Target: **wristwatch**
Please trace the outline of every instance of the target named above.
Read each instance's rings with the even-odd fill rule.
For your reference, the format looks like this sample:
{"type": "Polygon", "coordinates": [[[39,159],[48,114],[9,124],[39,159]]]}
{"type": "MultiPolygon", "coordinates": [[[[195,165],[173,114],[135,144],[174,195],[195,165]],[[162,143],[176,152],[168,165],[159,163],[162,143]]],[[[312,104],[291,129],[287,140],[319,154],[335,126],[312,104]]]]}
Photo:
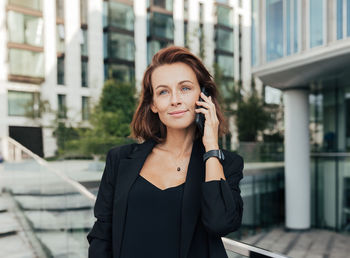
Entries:
{"type": "Polygon", "coordinates": [[[224,159],[224,155],[222,151],[223,150],[217,149],[219,150],[211,150],[207,152],[203,155],[203,160],[205,163],[207,159],[211,157],[215,157],[218,158],[221,164],[224,159]]]}

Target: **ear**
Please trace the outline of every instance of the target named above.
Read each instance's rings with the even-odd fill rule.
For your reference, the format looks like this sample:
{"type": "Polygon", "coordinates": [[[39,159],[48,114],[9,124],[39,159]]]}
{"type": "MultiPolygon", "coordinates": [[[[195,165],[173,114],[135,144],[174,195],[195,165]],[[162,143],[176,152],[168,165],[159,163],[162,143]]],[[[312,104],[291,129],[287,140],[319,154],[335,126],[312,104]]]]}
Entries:
{"type": "Polygon", "coordinates": [[[158,113],[157,108],[153,105],[155,104],[151,103],[150,107],[153,113],[158,113]]]}

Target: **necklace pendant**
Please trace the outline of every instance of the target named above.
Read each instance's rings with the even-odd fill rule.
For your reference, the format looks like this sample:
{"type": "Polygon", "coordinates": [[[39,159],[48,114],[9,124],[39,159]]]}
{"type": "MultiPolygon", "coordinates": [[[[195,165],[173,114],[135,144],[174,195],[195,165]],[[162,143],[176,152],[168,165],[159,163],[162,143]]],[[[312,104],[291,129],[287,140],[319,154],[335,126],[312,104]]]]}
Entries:
{"type": "Polygon", "coordinates": [[[179,167],[177,167],[177,171],[180,171],[182,169],[179,167]]]}

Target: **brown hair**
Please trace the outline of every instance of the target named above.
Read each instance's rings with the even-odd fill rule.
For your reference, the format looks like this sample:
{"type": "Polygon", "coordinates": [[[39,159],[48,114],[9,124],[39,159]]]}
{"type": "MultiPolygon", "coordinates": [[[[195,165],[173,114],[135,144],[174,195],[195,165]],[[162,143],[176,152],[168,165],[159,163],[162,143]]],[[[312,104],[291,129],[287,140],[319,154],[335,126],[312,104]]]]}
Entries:
{"type": "MultiPolygon", "coordinates": [[[[217,90],[217,87],[212,77],[199,58],[194,55],[186,48],[174,46],[170,46],[160,50],[153,56],[152,61],[146,70],[143,77],[141,94],[138,106],[131,122],[131,131],[132,129],[131,137],[136,139],[143,140],[154,139],[159,143],[164,141],[166,137],[166,127],[160,120],[158,114],[152,112],[151,107],[153,99],[153,90],[151,81],[151,77],[154,70],[159,67],[166,64],[171,64],[179,62],[189,65],[196,75],[198,82],[201,87],[205,87],[211,97],[214,104],[215,104],[217,116],[219,121],[219,136],[222,136],[227,133],[227,123],[225,118],[218,103],[219,103],[220,97],[217,90]]],[[[200,136],[198,128],[196,128],[195,138],[200,136]]]]}

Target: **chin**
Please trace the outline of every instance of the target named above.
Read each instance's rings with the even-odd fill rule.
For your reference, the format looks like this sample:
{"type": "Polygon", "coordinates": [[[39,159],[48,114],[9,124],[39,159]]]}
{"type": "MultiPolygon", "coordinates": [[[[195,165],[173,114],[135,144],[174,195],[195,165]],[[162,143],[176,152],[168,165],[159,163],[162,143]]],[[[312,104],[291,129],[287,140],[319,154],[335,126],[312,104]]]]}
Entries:
{"type": "Polygon", "coordinates": [[[186,122],[181,123],[183,122],[175,123],[168,123],[166,124],[164,123],[165,126],[170,129],[181,130],[187,129],[192,126],[194,125],[194,121],[190,121],[192,122],[188,122],[184,123],[186,122]]]}

